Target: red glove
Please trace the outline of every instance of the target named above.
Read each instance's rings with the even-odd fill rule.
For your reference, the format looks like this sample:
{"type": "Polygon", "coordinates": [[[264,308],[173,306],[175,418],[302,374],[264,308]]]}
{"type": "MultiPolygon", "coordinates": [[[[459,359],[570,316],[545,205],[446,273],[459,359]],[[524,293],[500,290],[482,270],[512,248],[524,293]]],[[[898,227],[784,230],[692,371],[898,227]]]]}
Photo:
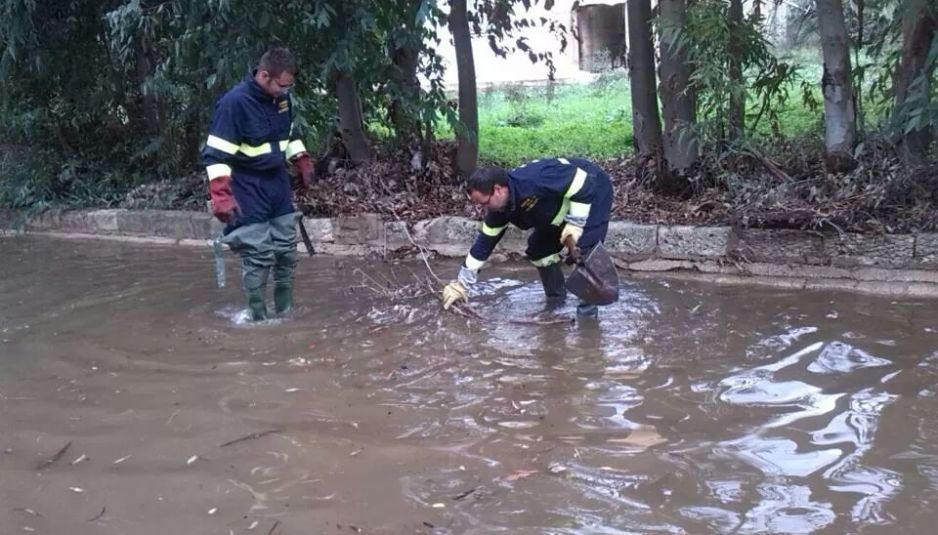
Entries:
{"type": "Polygon", "coordinates": [[[216,218],[225,223],[232,223],[240,212],[240,208],[233,194],[231,187],[231,178],[228,176],[222,176],[209,181],[209,186],[212,204],[212,208],[213,214],[216,218]]]}
{"type": "Polygon", "coordinates": [[[300,191],[305,192],[311,184],[313,176],[313,163],[308,153],[304,152],[293,160],[293,162],[297,169],[300,179],[300,191]]]}

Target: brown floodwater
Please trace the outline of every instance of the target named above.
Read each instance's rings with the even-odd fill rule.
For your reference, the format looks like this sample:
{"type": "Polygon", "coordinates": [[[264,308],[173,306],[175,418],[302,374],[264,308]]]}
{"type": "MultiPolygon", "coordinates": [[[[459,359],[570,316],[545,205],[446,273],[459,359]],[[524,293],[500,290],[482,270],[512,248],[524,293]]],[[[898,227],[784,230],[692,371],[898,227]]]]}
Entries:
{"type": "MultiPolygon", "coordinates": [[[[322,534],[935,533],[938,511],[938,302],[900,301],[845,293],[719,286],[657,277],[622,280],[622,301],[603,310],[597,322],[521,326],[504,319],[573,317],[575,302],[547,312],[534,270],[521,264],[490,268],[472,304],[491,322],[442,313],[434,298],[409,294],[427,271],[421,262],[329,257],[304,258],[298,267],[297,309],[292,318],[253,325],[241,321],[236,261],[229,257],[227,288],[216,289],[210,250],[8,236],[0,240],[0,534],[322,534]]],[[[435,262],[437,272],[451,276],[459,260],[435,262]]]]}

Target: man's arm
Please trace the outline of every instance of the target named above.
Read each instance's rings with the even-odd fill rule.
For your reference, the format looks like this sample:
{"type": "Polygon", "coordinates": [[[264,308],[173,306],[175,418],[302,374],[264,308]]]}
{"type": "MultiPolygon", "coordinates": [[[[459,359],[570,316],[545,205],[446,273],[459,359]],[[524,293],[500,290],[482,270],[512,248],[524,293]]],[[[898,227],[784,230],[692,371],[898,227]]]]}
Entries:
{"type": "Polygon", "coordinates": [[[483,222],[475,241],[458,273],[457,280],[450,283],[443,290],[443,302],[444,308],[448,308],[458,300],[468,301],[470,287],[477,282],[477,275],[506,231],[508,223],[508,215],[502,212],[488,212],[483,222]]]}
{"type": "Polygon", "coordinates": [[[223,97],[216,104],[207,140],[202,151],[202,158],[208,177],[213,213],[221,222],[232,223],[237,216],[239,209],[231,188],[231,161],[240,149],[241,141],[237,120],[237,110],[233,99],[223,97]]]}
{"type": "Polygon", "coordinates": [[[293,103],[291,97],[289,106],[291,117],[289,140],[286,152],[287,159],[294,163],[299,173],[303,190],[307,189],[310,185],[313,178],[313,162],[303,142],[300,129],[296,126],[296,122],[293,110],[293,103]]]}

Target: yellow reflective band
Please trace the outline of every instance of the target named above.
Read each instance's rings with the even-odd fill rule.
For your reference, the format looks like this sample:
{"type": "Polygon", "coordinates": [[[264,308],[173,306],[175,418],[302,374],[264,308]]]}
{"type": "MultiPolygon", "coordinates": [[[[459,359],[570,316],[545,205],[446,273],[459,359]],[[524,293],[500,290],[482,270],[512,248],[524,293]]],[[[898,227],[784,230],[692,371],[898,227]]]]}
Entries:
{"type": "Polygon", "coordinates": [[[263,155],[268,154],[272,152],[271,145],[270,143],[265,143],[262,145],[254,146],[246,144],[241,144],[239,147],[239,151],[249,157],[254,157],[263,155]]]}
{"type": "Polygon", "coordinates": [[[229,178],[232,172],[231,167],[225,164],[213,164],[206,167],[206,171],[208,175],[209,181],[219,178],[228,176],[229,178]]]}
{"type": "Polygon", "coordinates": [[[543,258],[531,260],[531,264],[537,267],[546,267],[558,263],[561,259],[559,253],[555,253],[543,258]]]}
{"type": "Polygon", "coordinates": [[[495,237],[499,235],[506,229],[507,225],[504,225],[500,227],[491,227],[487,225],[484,221],[481,228],[481,232],[486,236],[495,237]]]}
{"type": "Polygon", "coordinates": [[[228,154],[233,155],[237,153],[239,149],[239,146],[214,135],[209,135],[206,144],[208,146],[228,154]]]}
{"type": "Polygon", "coordinates": [[[294,140],[290,142],[285,150],[288,159],[293,157],[299,154],[307,151],[306,147],[301,140],[294,140]]]}
{"type": "Polygon", "coordinates": [[[558,161],[565,165],[570,165],[570,161],[565,158],[557,158],[558,161]]]}
{"type": "Polygon", "coordinates": [[[567,190],[564,196],[567,199],[571,199],[570,198],[578,193],[585,183],[587,176],[587,172],[582,169],[578,168],[573,179],[571,184],[567,190]]]}
{"type": "Polygon", "coordinates": [[[285,152],[288,148],[289,140],[281,140],[279,143],[279,149],[281,152],[285,152]]]}
{"type": "Polygon", "coordinates": [[[471,270],[475,270],[476,271],[480,269],[485,265],[485,261],[476,259],[470,254],[468,254],[465,260],[465,267],[471,270]]]}
{"type": "Polygon", "coordinates": [[[571,184],[564,195],[564,198],[560,208],[551,223],[553,226],[559,226],[563,221],[571,207],[571,203],[570,198],[580,191],[585,183],[587,176],[586,171],[578,168],[572,181],[571,184]]]}
{"type": "Polygon", "coordinates": [[[581,218],[584,220],[588,217],[591,206],[589,203],[582,203],[571,201],[569,207],[569,216],[573,218],[581,218]]]}

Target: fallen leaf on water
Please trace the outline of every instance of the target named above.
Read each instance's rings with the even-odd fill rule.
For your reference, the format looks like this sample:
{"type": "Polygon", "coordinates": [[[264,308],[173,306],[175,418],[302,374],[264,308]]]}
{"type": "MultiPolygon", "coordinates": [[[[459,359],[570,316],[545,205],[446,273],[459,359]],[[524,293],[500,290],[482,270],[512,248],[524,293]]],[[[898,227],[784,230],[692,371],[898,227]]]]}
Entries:
{"type": "Polygon", "coordinates": [[[443,503],[438,502],[432,504],[432,508],[445,508],[445,504],[443,503]]]}
{"type": "Polygon", "coordinates": [[[302,389],[294,387],[293,388],[289,388],[285,390],[285,392],[290,393],[298,392],[302,389]]]}
{"type": "Polygon", "coordinates": [[[186,462],[187,465],[190,465],[196,461],[199,457],[198,455],[194,455],[190,457],[186,462]]]}
{"type": "Polygon", "coordinates": [[[210,515],[214,515],[217,511],[219,509],[215,508],[209,509],[207,513],[210,515]]]}
{"type": "Polygon", "coordinates": [[[250,531],[253,531],[259,524],[259,522],[257,521],[253,521],[247,529],[250,531]]]}
{"type": "Polygon", "coordinates": [[[75,465],[87,459],[87,455],[83,454],[78,457],[78,458],[71,462],[71,465],[75,465]]]}
{"type": "Polygon", "coordinates": [[[506,481],[516,481],[530,476],[538,473],[538,470],[530,470],[522,469],[516,471],[505,478],[506,481]]]}
{"type": "Polygon", "coordinates": [[[79,487],[69,487],[69,491],[70,490],[76,493],[83,493],[84,491],[85,490],[79,487]]]}
{"type": "Polygon", "coordinates": [[[648,448],[654,446],[667,442],[667,440],[658,433],[654,427],[641,427],[632,431],[627,437],[610,439],[606,442],[615,443],[619,443],[648,448]]]}
{"type": "Polygon", "coordinates": [[[114,461],[113,464],[119,464],[125,461],[131,457],[131,455],[127,455],[125,456],[120,458],[114,461]]]}

